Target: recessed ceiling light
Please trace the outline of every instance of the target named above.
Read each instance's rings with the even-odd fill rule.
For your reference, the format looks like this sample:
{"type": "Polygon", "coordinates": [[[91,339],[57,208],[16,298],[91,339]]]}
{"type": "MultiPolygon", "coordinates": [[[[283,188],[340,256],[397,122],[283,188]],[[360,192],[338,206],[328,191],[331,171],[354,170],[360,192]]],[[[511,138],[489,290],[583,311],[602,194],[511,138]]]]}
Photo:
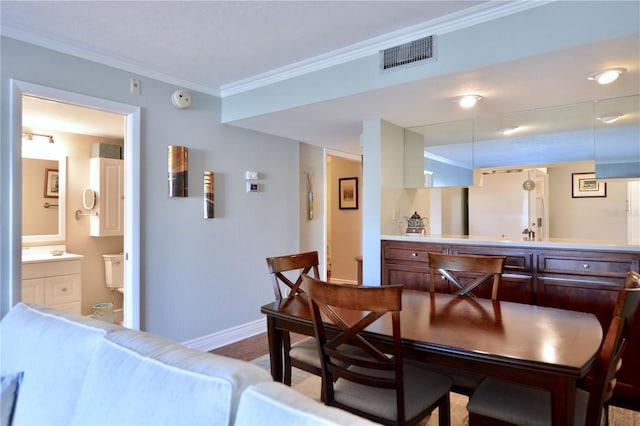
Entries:
{"type": "Polygon", "coordinates": [[[626,72],[626,68],[614,68],[594,73],[588,76],[588,79],[595,81],[602,85],[608,84],[618,79],[619,76],[625,72],[626,72]]]}
{"type": "Polygon", "coordinates": [[[499,130],[499,131],[503,136],[507,136],[513,134],[518,128],[518,126],[512,126],[510,127],[506,127],[499,130]]]}
{"type": "Polygon", "coordinates": [[[454,101],[458,103],[461,107],[466,108],[470,108],[474,106],[475,106],[476,102],[482,99],[482,96],[473,94],[469,94],[471,95],[466,95],[454,98],[454,101]]]}
{"type": "Polygon", "coordinates": [[[603,123],[608,124],[609,124],[613,123],[619,120],[623,115],[624,114],[613,114],[606,116],[597,117],[595,118],[603,123]]]}

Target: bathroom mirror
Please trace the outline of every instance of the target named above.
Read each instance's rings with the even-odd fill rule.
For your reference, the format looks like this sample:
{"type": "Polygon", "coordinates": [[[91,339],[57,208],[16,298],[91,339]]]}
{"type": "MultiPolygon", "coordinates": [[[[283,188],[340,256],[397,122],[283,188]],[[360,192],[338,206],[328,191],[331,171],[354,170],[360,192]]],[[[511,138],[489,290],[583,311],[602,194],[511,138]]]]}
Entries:
{"type": "Polygon", "coordinates": [[[31,150],[27,147],[22,153],[22,239],[23,243],[51,242],[60,242],[65,240],[66,196],[66,157],[46,150],[35,149],[31,150]],[[53,180],[57,178],[57,192],[53,180]]]}
{"type": "Polygon", "coordinates": [[[82,199],[83,207],[88,210],[92,210],[95,206],[96,198],[96,194],[94,190],[88,187],[83,190],[83,197],[82,199]]]}

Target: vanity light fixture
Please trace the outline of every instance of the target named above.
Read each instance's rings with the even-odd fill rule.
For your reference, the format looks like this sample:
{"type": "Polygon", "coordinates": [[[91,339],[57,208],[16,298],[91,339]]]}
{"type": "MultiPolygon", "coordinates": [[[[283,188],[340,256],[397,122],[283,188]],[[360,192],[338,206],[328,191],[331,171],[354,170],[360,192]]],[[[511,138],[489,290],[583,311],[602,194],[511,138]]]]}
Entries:
{"type": "Polygon", "coordinates": [[[502,135],[504,136],[508,136],[512,134],[516,131],[518,130],[518,126],[513,126],[509,127],[506,127],[499,130],[502,135]]]}
{"type": "Polygon", "coordinates": [[[454,98],[454,102],[458,103],[462,108],[470,108],[476,105],[477,102],[482,99],[482,96],[474,94],[468,94],[470,95],[465,95],[454,98]]]}
{"type": "Polygon", "coordinates": [[[22,134],[23,139],[25,139],[31,141],[38,141],[38,140],[46,142],[53,144],[54,142],[54,137],[51,135],[40,134],[28,132],[26,132],[22,134]]]}
{"type": "Polygon", "coordinates": [[[600,84],[603,85],[609,84],[618,79],[619,76],[625,72],[626,72],[626,68],[613,68],[597,72],[592,74],[587,77],[590,80],[595,81],[600,84]]]}
{"type": "Polygon", "coordinates": [[[602,116],[596,117],[597,120],[600,121],[605,124],[611,124],[617,121],[622,117],[623,117],[623,114],[610,114],[612,115],[602,116]]]}

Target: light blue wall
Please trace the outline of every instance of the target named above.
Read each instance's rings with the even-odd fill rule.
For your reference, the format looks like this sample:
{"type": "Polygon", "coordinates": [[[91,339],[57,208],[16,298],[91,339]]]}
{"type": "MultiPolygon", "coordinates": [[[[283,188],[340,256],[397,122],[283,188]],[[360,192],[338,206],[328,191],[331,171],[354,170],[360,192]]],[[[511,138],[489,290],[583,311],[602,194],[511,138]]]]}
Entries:
{"type": "MultiPolygon", "coordinates": [[[[2,37],[1,52],[2,115],[1,182],[2,230],[10,226],[8,211],[11,184],[9,129],[9,80],[14,79],[141,107],[141,277],[142,329],[180,341],[186,341],[261,319],[260,306],[272,300],[273,295],[264,257],[298,251],[300,242],[299,191],[299,142],[220,124],[220,98],[192,91],[192,107],[181,111],[172,106],[170,98],[176,87],[162,82],[2,37]],[[189,197],[169,199],[167,195],[167,145],[183,145],[189,148],[189,197]],[[215,170],[215,219],[203,220],[202,195],[204,170],[215,170]],[[244,174],[246,170],[259,171],[264,192],[246,194],[244,174]],[[129,80],[132,76],[141,81],[142,93],[139,97],[129,93],[129,80]]],[[[10,284],[7,280],[9,264],[7,233],[0,231],[2,255],[0,266],[3,294],[10,284]]]]}

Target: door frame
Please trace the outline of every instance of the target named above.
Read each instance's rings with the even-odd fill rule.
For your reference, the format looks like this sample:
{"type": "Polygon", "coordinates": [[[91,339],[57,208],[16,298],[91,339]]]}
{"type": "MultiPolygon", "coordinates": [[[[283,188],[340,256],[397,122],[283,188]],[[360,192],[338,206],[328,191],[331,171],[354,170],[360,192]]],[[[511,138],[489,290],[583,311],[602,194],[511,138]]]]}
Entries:
{"type": "Polygon", "coordinates": [[[21,223],[22,205],[21,184],[22,168],[21,146],[22,124],[22,95],[30,95],[122,115],[125,119],[125,137],[124,148],[125,186],[124,190],[125,200],[124,212],[125,218],[124,243],[125,262],[124,269],[124,327],[140,330],[140,146],[141,109],[139,107],[17,80],[11,78],[10,83],[9,139],[11,143],[11,153],[8,163],[11,185],[9,197],[9,207],[10,211],[7,229],[2,231],[9,234],[9,267],[8,280],[2,283],[10,288],[3,291],[2,306],[2,315],[6,314],[11,307],[21,301],[21,265],[22,227],[21,223]]]}

